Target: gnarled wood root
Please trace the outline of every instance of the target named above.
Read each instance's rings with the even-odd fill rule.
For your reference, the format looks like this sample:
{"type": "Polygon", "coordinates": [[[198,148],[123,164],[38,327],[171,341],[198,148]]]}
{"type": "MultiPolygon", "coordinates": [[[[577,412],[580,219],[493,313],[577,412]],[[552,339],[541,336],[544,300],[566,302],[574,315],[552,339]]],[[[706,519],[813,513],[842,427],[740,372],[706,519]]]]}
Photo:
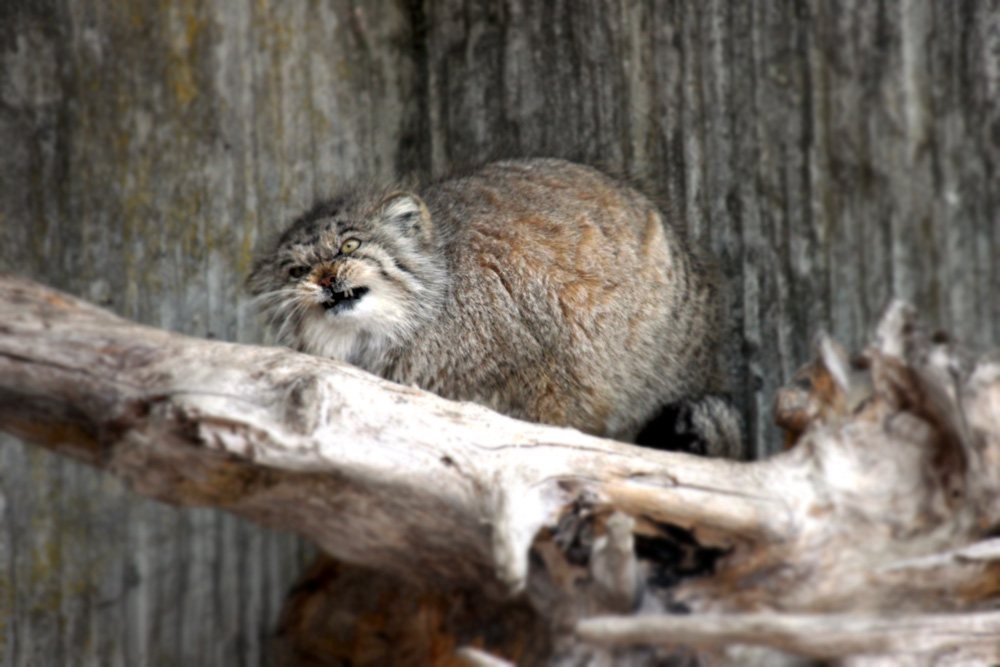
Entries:
{"type": "Polygon", "coordinates": [[[198,340],[137,325],[26,280],[4,275],[0,280],[0,429],[118,474],[138,492],[173,503],[222,507],[262,523],[302,533],[335,557],[428,586],[478,591],[487,600],[525,593],[551,633],[549,664],[651,664],[663,651],[708,663],[747,660],[739,644],[758,644],[814,657],[876,662],[883,653],[918,664],[960,664],[956,660],[1000,659],[1000,634],[994,614],[1000,581],[994,535],[1000,516],[1000,360],[987,357],[975,362],[949,344],[926,338],[907,305],[890,306],[864,354],[852,362],[826,337],[817,338],[817,357],[778,398],[777,419],[794,434],[794,448],[766,461],[743,463],[648,450],[551,427],[528,424],[381,380],[349,366],[278,349],[198,340]]]}

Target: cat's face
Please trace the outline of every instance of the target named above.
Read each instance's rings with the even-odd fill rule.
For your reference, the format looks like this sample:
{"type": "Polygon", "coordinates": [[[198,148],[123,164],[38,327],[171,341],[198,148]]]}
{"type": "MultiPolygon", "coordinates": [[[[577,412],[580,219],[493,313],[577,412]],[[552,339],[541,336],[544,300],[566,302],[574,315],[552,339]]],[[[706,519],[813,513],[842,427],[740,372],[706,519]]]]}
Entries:
{"type": "Polygon", "coordinates": [[[271,252],[258,260],[247,283],[281,342],[314,355],[352,361],[360,346],[389,345],[402,339],[421,322],[424,310],[435,298],[444,274],[433,248],[433,231],[428,211],[419,198],[409,193],[365,191],[319,204],[290,225],[271,252]]]}

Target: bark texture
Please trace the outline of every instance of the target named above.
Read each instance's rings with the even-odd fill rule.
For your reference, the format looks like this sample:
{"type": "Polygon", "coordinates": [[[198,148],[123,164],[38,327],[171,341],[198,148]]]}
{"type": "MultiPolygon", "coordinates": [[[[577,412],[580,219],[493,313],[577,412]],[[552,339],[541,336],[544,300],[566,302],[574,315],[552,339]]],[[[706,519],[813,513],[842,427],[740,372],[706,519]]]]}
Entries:
{"type": "Polygon", "coordinates": [[[325,564],[302,580],[279,625],[281,664],[336,664],[344,656],[353,664],[454,665],[459,648],[486,648],[525,665],[653,665],[672,658],[699,664],[772,664],[773,654],[753,663],[729,646],[746,643],[865,666],[871,656],[912,657],[923,665],[957,665],[999,659],[1000,617],[995,610],[1000,584],[1000,548],[993,536],[1000,521],[1000,362],[995,355],[975,360],[958,347],[927,337],[910,307],[898,302],[888,309],[864,353],[852,362],[829,337],[817,337],[817,357],[779,397],[779,418],[795,437],[792,450],[759,462],[739,462],[648,450],[563,429],[519,422],[470,403],[457,403],[382,380],[348,365],[279,349],[206,341],[139,326],[22,278],[6,277],[0,288],[0,428],[113,473],[138,493],[176,504],[217,507],[304,535],[350,567],[325,564]],[[309,586],[331,587],[326,598],[372,613],[343,638],[322,598],[300,595],[309,586]],[[380,574],[360,581],[358,564],[396,577],[405,587],[380,574]],[[369,634],[393,637],[393,647],[365,646],[369,634]]]}
{"type": "MultiPolygon", "coordinates": [[[[993,1],[869,3],[854,0],[762,3],[640,0],[297,2],[16,1],[0,3],[0,266],[39,279],[146,324],[203,337],[258,343],[259,327],[240,288],[255,244],[315,198],[360,175],[431,174],[492,155],[547,153],[601,163],[667,198],[698,240],[716,254],[728,289],[728,361],[746,418],[752,456],[772,453],[779,440],[770,419],[773,394],[807,358],[810,334],[826,329],[848,349],[856,349],[889,296],[911,300],[933,327],[948,328],[980,351],[1000,342],[1000,75],[1000,9],[993,1]]],[[[259,664],[282,594],[311,550],[300,542],[207,510],[175,510],[135,499],[110,478],[6,439],[0,448],[0,652],[4,664],[259,664]]]]}

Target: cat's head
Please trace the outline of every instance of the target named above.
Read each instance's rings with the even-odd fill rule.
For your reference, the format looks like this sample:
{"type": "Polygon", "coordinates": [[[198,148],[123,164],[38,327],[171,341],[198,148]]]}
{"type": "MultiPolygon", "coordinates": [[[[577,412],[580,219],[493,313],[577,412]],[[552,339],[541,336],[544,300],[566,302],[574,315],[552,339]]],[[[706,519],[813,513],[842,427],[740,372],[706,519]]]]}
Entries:
{"type": "Polygon", "coordinates": [[[313,355],[351,360],[359,345],[389,345],[403,341],[439,305],[445,279],[444,261],[436,247],[434,226],[427,208],[417,194],[374,188],[364,188],[320,203],[294,221],[266,254],[257,259],[247,283],[281,342],[313,355]]]}

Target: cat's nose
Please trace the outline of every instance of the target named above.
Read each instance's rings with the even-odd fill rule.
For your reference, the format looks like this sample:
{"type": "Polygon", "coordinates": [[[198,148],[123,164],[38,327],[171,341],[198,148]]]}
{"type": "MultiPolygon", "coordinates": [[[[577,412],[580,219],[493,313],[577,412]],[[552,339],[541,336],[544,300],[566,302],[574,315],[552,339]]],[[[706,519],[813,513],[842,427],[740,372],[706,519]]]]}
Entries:
{"type": "Polygon", "coordinates": [[[336,280],[335,275],[331,274],[327,274],[321,278],[318,282],[320,286],[328,288],[332,286],[336,280]]]}

